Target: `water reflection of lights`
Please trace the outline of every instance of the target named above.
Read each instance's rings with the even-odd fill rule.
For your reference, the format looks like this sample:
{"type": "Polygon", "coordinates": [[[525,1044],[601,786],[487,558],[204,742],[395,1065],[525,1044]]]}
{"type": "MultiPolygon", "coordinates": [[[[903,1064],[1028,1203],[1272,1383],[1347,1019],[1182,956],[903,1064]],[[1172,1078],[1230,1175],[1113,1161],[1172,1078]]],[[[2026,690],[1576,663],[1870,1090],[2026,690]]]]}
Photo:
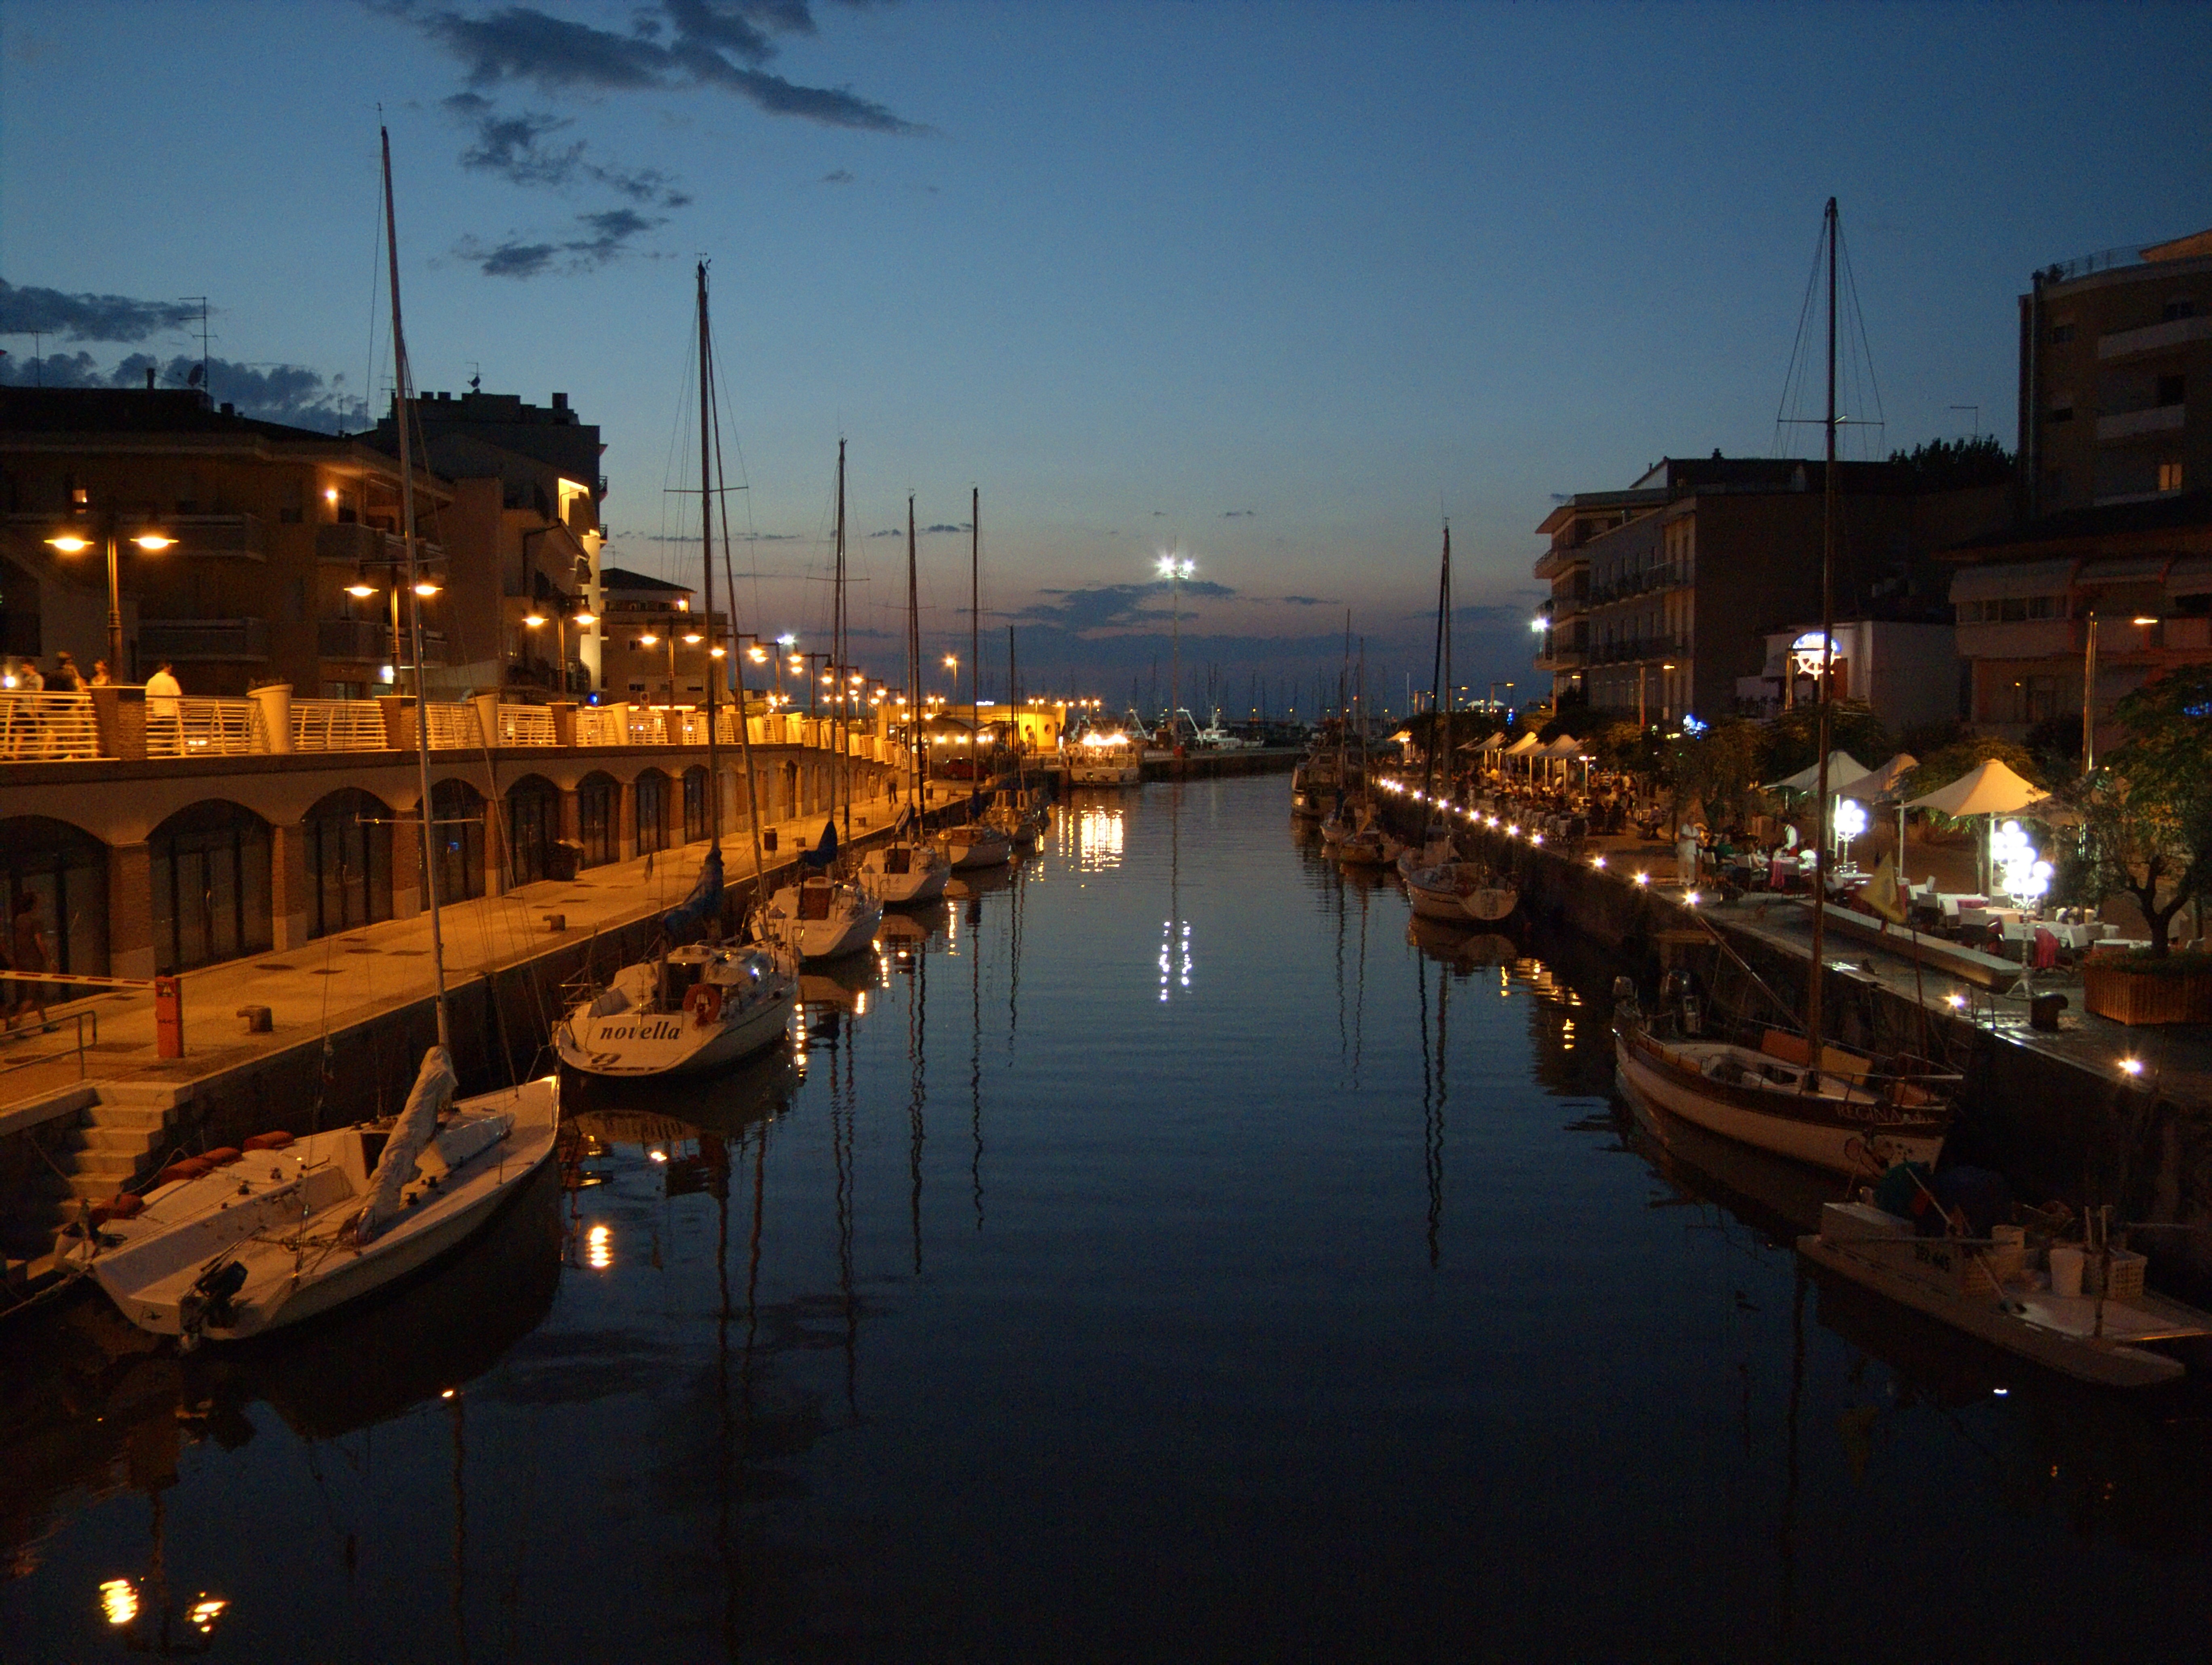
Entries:
{"type": "Polygon", "coordinates": [[[669,1159],[666,1152],[657,1147],[648,1149],[647,1153],[648,1159],[653,1163],[665,1164],[669,1159]]]}
{"type": "Polygon", "coordinates": [[[1069,853],[1077,873],[1102,873],[1121,867],[1125,848],[1125,820],[1121,810],[1092,805],[1068,820],[1073,846],[1069,853]]]}
{"type": "Polygon", "coordinates": [[[102,1611],[110,1626],[120,1626],[131,1624],[137,1617],[139,1603],[136,1589],[129,1578],[117,1578],[103,1582],[100,1586],[102,1611]]]}
{"type": "Polygon", "coordinates": [[[1162,945],[1158,957],[1160,1001],[1169,1001],[1172,986],[1189,990],[1194,963],[1191,940],[1192,926],[1187,922],[1181,923],[1179,931],[1176,921],[1164,921],[1162,945]]]}
{"type": "Polygon", "coordinates": [[[227,1608],[229,1604],[226,1599],[214,1597],[203,1594],[186,1613],[187,1620],[204,1634],[210,1633],[215,1621],[227,1608]]]}
{"type": "Polygon", "coordinates": [[[614,1261],[611,1227],[604,1223],[593,1225],[586,1232],[586,1264],[593,1269],[611,1269],[614,1261]]]}

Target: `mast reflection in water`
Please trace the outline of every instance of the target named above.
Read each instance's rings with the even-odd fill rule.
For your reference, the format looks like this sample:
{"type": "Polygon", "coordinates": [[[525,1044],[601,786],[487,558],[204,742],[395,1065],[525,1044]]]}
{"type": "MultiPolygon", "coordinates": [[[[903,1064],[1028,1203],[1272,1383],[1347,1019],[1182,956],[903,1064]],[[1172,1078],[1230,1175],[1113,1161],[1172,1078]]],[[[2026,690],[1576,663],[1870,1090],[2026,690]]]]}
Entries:
{"type": "Polygon", "coordinates": [[[1855,1292],[1801,1283],[1787,1235],[1806,1198],[1720,1152],[1634,1124],[1612,1103],[1605,1000],[1614,965],[1572,944],[1412,923],[1395,886],[1344,878],[1295,842],[1279,776],[1079,796],[1038,857],[885,927],[877,951],[811,977],[789,1050],[665,1096],[600,1088],[576,1096],[561,1165],[467,1253],[355,1318],[220,1357],[179,1359],[85,1304],[11,1333],[0,1402],[0,1519],[8,1658],[118,1657],[125,1634],[238,1660],[489,1658],[1974,1658],[2201,1653],[2212,1473],[2203,1392],[2132,1402],[2055,1386],[1855,1292]]]}

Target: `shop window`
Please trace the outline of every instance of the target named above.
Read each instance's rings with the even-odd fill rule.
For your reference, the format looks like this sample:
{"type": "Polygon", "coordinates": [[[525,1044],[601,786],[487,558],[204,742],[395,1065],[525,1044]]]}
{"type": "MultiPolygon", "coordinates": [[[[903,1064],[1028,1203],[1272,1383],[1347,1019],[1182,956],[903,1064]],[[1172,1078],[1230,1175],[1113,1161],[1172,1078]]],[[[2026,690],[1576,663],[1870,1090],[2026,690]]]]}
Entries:
{"type": "Polygon", "coordinates": [[[301,823],[310,901],[310,936],[335,935],[392,917],[392,814],[380,800],[358,789],[346,789],[319,801],[301,823]]]}
{"type": "Polygon", "coordinates": [[[257,814],[228,801],[210,800],[179,811],[161,825],[150,839],[153,923],[157,972],[167,974],[266,951],[271,943],[270,827],[257,814]]]}

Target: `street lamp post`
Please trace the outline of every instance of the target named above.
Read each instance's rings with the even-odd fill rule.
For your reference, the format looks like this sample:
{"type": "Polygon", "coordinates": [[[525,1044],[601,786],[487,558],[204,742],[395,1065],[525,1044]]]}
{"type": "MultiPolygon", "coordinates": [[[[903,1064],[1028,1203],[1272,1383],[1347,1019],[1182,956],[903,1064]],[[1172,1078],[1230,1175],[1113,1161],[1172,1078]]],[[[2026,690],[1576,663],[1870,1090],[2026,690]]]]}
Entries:
{"type": "Polygon", "coordinates": [[[1516,685],[1514,681],[1492,680],[1489,685],[1489,695],[1487,705],[1493,718],[1498,709],[1497,691],[1502,686],[1510,692],[1516,685]]]}
{"type": "Polygon", "coordinates": [[[1195,573],[1194,560],[1168,554],[1160,557],[1156,566],[1160,575],[1170,577],[1171,586],[1171,665],[1169,722],[1174,754],[1180,759],[1184,751],[1179,722],[1179,591],[1181,580],[1195,573]]]}
{"type": "MultiPolygon", "coordinates": [[[[1638,721],[1639,731],[1646,727],[1646,675],[1649,663],[1640,662],[1638,665],[1638,721]]],[[[1676,668],[1673,663],[1662,663],[1661,666],[1662,672],[1671,672],[1676,668]]]]}
{"type": "MultiPolygon", "coordinates": [[[[101,518],[106,555],[108,603],[106,618],[107,661],[111,679],[119,681],[125,677],[122,659],[122,629],[119,602],[119,514],[111,510],[101,518]]],[[[76,531],[65,530],[45,541],[60,554],[74,555],[92,548],[94,541],[76,531]]],[[[129,539],[135,547],[148,554],[160,553],[173,547],[176,540],[151,527],[146,527],[129,539]]]]}

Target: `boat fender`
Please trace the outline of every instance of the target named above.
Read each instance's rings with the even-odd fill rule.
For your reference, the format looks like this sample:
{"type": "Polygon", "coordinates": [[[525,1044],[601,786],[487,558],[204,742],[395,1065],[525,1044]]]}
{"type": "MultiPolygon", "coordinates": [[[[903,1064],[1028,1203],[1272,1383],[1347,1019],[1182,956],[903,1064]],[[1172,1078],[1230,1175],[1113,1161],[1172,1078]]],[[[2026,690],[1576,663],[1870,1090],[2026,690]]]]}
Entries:
{"type": "Polygon", "coordinates": [[[685,994],[684,1003],[684,1008],[692,1014],[696,1027],[712,1026],[719,1019],[721,1005],[721,991],[718,986],[701,981],[685,994]]]}
{"type": "Polygon", "coordinates": [[[187,1158],[164,1167],[158,1175],[156,1184],[162,1184],[198,1178],[211,1171],[213,1165],[203,1158],[187,1158]]]}
{"type": "Polygon", "coordinates": [[[133,1193],[123,1192],[116,1195],[102,1205],[109,1219],[130,1219],[138,1214],[144,1207],[143,1197],[133,1193]]]}
{"type": "Polygon", "coordinates": [[[283,1148],[295,1142],[295,1136],[288,1131],[275,1130],[250,1136],[243,1141],[242,1148],[248,1152],[262,1151],[283,1148]]]}
{"type": "Polygon", "coordinates": [[[234,1147],[220,1147],[204,1153],[204,1159],[211,1167],[227,1166],[242,1159],[243,1152],[240,1148],[234,1147]]]}

